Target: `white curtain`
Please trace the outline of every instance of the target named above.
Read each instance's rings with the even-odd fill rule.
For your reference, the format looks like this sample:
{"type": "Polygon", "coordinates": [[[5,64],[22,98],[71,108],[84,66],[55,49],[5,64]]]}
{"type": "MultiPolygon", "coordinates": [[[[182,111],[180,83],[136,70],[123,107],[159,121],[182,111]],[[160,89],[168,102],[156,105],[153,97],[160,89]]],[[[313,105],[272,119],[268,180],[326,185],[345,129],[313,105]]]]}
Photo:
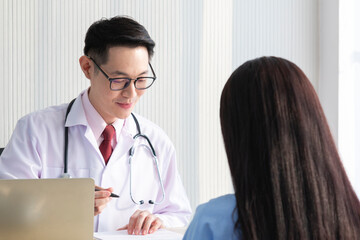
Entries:
{"type": "Polygon", "coordinates": [[[344,0],[339,2],[339,116],[338,141],[339,151],[343,161],[346,170],[355,190],[360,198],[360,110],[360,27],[360,17],[358,13],[360,12],[360,0],[344,0]]]}

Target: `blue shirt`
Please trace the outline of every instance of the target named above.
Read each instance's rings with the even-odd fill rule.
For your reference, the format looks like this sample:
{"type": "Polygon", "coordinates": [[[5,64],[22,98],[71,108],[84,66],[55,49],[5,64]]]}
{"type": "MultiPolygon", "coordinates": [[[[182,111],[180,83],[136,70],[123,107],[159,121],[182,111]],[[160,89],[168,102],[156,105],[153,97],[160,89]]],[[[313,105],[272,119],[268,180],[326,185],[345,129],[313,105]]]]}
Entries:
{"type": "Polygon", "coordinates": [[[237,219],[237,212],[233,210],[236,208],[236,200],[234,194],[229,194],[211,200],[207,203],[201,205],[197,207],[195,215],[186,232],[182,240],[196,240],[200,239],[215,240],[219,239],[223,240],[228,239],[242,239],[242,237],[238,238],[234,232],[234,225],[237,219]]]}

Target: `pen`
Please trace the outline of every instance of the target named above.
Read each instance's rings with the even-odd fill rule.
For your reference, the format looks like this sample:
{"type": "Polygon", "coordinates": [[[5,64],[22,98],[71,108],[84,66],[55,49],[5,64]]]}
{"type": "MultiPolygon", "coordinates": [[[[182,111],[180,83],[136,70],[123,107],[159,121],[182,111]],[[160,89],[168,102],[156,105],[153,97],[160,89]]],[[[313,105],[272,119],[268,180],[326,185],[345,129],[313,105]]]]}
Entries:
{"type": "MultiPolygon", "coordinates": [[[[119,196],[113,193],[111,193],[110,197],[117,198],[119,198],[119,196]]],[[[104,189],[96,189],[95,187],[95,191],[99,191],[104,189]]]]}

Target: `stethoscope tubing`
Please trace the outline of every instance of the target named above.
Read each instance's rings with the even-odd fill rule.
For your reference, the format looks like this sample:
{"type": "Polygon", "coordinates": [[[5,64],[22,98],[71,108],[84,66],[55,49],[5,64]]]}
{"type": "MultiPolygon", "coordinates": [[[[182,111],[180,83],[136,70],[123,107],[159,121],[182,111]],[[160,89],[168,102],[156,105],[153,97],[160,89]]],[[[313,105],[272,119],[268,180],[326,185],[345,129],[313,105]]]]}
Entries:
{"type": "MultiPolygon", "coordinates": [[[[133,196],[132,193],[132,158],[134,154],[135,150],[135,148],[134,146],[130,149],[129,154],[129,162],[130,180],[130,196],[132,201],[136,204],[140,205],[144,204],[144,200],[136,201],[133,196]]],[[[151,200],[148,201],[149,204],[153,204],[157,205],[162,203],[165,198],[165,193],[163,185],[163,182],[161,178],[159,169],[158,165],[158,161],[156,155],[153,155],[154,163],[156,166],[157,173],[158,177],[158,182],[159,180],[162,191],[162,199],[158,202],[151,200]]],[[[135,147],[143,147],[147,148],[150,153],[152,153],[151,149],[146,145],[145,144],[141,144],[135,147]]],[[[147,138],[146,139],[149,141],[147,138]]]]}
{"type": "MultiPolygon", "coordinates": [[[[64,169],[63,173],[61,177],[64,178],[69,178],[71,177],[69,173],[68,172],[68,128],[69,127],[65,126],[64,144],[64,169]]],[[[74,102],[75,102],[76,98],[69,103],[69,104],[66,111],[65,117],[65,121],[64,126],[66,123],[66,121],[69,113],[71,109],[74,102]]]]}

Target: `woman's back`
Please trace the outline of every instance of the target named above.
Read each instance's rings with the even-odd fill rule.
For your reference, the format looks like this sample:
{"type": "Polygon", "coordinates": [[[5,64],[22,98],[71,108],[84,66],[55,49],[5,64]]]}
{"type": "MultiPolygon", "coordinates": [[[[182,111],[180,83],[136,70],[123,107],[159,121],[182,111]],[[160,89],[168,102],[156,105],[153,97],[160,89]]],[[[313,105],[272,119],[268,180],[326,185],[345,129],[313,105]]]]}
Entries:
{"type": "Polygon", "coordinates": [[[184,236],[183,240],[190,239],[226,239],[228,240],[237,239],[240,235],[234,232],[234,225],[238,218],[236,213],[236,211],[234,215],[234,210],[236,206],[236,197],[232,194],[228,194],[211,200],[207,203],[201,205],[197,207],[195,215],[191,223],[184,236]]]}

